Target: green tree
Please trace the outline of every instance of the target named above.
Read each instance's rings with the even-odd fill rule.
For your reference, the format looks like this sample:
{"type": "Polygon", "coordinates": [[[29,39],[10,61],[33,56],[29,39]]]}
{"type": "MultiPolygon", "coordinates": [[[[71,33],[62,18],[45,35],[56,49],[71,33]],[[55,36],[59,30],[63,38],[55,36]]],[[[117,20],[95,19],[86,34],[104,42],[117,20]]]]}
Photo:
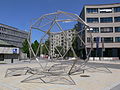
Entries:
{"type": "MultiPolygon", "coordinates": [[[[72,45],[74,50],[75,50],[76,55],[79,56],[81,52],[80,51],[79,49],[78,51],[78,47],[79,43],[77,43],[81,41],[80,40],[76,34],[74,34],[74,36],[73,40],[74,40],[72,45]]],[[[80,30],[80,27],[78,22],[77,24],[75,24],[74,28],[71,30],[74,30],[76,32],[80,30]]]]}
{"type": "Polygon", "coordinates": [[[22,44],[23,45],[22,50],[23,53],[27,53],[28,58],[29,56],[29,45],[27,40],[26,38],[22,44]]]}
{"type": "Polygon", "coordinates": [[[73,39],[74,39],[74,42],[72,44],[74,50],[77,56],[78,56],[79,53],[78,48],[78,37],[75,36],[73,39]]]}
{"type": "MultiPolygon", "coordinates": [[[[35,40],[33,44],[32,42],[32,46],[31,44],[33,50],[35,53],[36,54],[39,44],[37,40],[35,40]]],[[[39,53],[38,54],[39,56],[39,53]]]]}
{"type": "Polygon", "coordinates": [[[49,39],[45,41],[46,42],[42,44],[44,45],[41,45],[42,50],[42,54],[50,55],[49,54],[49,47],[50,43],[49,39]]]}
{"type": "Polygon", "coordinates": [[[59,54],[59,52],[60,52],[61,55],[63,55],[64,51],[63,51],[63,47],[62,46],[56,46],[56,48],[55,48],[55,54],[59,54]],[[57,49],[56,49],[57,48],[57,49]],[[58,51],[59,51],[59,52],[58,51]]]}

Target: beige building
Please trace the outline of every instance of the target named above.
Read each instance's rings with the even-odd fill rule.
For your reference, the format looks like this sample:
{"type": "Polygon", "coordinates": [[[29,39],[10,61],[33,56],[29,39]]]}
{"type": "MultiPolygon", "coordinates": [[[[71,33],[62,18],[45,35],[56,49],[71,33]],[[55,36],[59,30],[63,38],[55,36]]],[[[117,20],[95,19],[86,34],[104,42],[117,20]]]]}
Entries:
{"type": "MultiPolygon", "coordinates": [[[[91,28],[90,31],[86,31],[85,34],[85,41],[87,45],[90,41],[89,34],[87,33],[92,32],[94,43],[93,47],[94,49],[91,54],[91,56],[95,56],[99,57],[97,56],[114,57],[120,57],[120,3],[115,3],[117,4],[108,4],[92,5],[85,5],[82,10],[80,16],[91,28]],[[96,48],[97,46],[97,50],[96,48]],[[106,49],[103,49],[104,48],[106,49]]],[[[89,50],[90,46],[90,45],[88,45],[87,47],[89,50]]]]}
{"type": "Polygon", "coordinates": [[[50,35],[50,51],[52,52],[50,54],[51,54],[51,56],[53,56],[56,57],[57,54],[55,54],[55,49],[57,46],[59,46],[63,48],[63,50],[68,50],[70,46],[71,43],[72,43],[73,35],[75,31],[72,30],[67,30],[65,31],[66,36],[63,34],[63,32],[55,32],[55,33],[51,33],[51,35],[50,35]],[[67,41],[66,38],[68,39],[67,41]],[[69,40],[69,42],[68,41],[69,40]],[[71,42],[69,43],[69,42],[71,42]]]}

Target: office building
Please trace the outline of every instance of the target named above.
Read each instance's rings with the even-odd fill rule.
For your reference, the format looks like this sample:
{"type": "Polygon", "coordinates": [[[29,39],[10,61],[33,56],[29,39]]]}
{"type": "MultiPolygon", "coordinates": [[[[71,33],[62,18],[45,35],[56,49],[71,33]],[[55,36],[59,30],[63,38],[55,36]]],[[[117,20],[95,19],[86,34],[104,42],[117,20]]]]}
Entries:
{"type": "Polygon", "coordinates": [[[21,30],[18,29],[4,24],[0,24],[0,40],[2,40],[10,44],[20,48],[22,47],[22,43],[28,36],[28,32],[21,30]]]}
{"type": "Polygon", "coordinates": [[[7,43],[7,42],[0,40],[0,63],[14,63],[18,61],[19,61],[19,48],[16,47],[7,43]]]}
{"type": "Polygon", "coordinates": [[[22,48],[22,44],[24,40],[28,38],[29,33],[24,31],[18,30],[18,29],[4,24],[0,24],[0,62],[5,63],[13,63],[17,61],[19,61],[20,56],[21,52],[20,54],[21,50],[20,49],[22,48]]]}
{"type": "Polygon", "coordinates": [[[87,46],[87,49],[91,48],[90,44],[89,46],[90,40],[89,35],[88,33],[92,32],[94,42],[93,47],[94,48],[91,54],[91,56],[98,57],[104,56],[105,57],[120,57],[120,52],[119,54],[120,50],[120,3],[115,3],[117,4],[108,4],[92,5],[85,5],[82,10],[80,14],[80,17],[89,25],[91,29],[88,31],[87,29],[84,34],[85,36],[85,42],[87,46]]]}

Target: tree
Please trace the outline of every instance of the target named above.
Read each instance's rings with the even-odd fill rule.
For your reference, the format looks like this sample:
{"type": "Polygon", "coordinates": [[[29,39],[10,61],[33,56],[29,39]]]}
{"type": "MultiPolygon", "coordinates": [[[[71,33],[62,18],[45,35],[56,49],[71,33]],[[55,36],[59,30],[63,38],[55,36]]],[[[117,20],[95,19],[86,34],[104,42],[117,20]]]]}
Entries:
{"type": "MultiPolygon", "coordinates": [[[[35,53],[36,54],[39,44],[37,40],[35,40],[33,44],[32,42],[32,46],[31,44],[33,50],[35,53]]],[[[39,53],[38,54],[39,56],[39,53]]]]}
{"type": "Polygon", "coordinates": [[[27,53],[28,58],[29,56],[29,45],[27,40],[26,38],[22,44],[23,45],[22,50],[23,53],[27,53]]]}
{"type": "Polygon", "coordinates": [[[74,39],[74,41],[72,45],[75,52],[77,56],[79,56],[78,45],[78,37],[75,36],[73,39],[74,39]]]}
{"type": "Polygon", "coordinates": [[[42,44],[44,45],[41,45],[42,50],[42,54],[50,55],[49,54],[49,50],[48,52],[50,43],[49,39],[45,41],[46,42],[42,44]]]}
{"type": "Polygon", "coordinates": [[[61,55],[63,55],[64,51],[63,51],[63,47],[62,46],[56,46],[56,48],[55,48],[55,54],[59,54],[59,52],[60,52],[61,55]],[[58,51],[59,51],[59,52],[58,51]]]}
{"type": "MultiPolygon", "coordinates": [[[[81,50],[78,49],[78,47],[79,43],[77,43],[81,41],[80,40],[76,34],[75,33],[73,40],[74,38],[74,41],[72,45],[74,50],[75,50],[76,55],[79,56],[80,56],[81,50]]],[[[77,25],[76,23],[74,27],[72,30],[75,30],[73,31],[78,32],[80,30],[80,26],[78,21],[77,25]]]]}

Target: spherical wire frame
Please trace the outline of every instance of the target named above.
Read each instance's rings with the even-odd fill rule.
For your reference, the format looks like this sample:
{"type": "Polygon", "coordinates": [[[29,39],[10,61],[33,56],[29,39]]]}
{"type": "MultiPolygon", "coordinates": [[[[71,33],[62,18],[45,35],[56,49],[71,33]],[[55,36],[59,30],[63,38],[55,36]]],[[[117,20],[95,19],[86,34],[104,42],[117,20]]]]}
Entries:
{"type": "MultiPolygon", "coordinates": [[[[35,58],[35,59],[39,64],[42,69],[45,70],[43,66],[41,64],[38,58],[37,57],[41,44],[43,44],[42,41],[46,38],[43,38],[47,35],[50,36],[52,32],[51,29],[54,25],[55,24],[56,24],[63,34],[67,41],[70,45],[70,47],[72,51],[75,58],[71,66],[70,67],[69,71],[68,69],[68,74],[70,75],[76,71],[78,71],[78,69],[73,71],[73,69],[75,66],[79,58],[76,54],[72,45],[68,39],[65,32],[62,28],[58,22],[64,22],[77,21],[77,22],[82,24],[83,26],[82,30],[79,30],[75,32],[75,37],[78,37],[80,41],[84,47],[85,48],[86,58],[83,63],[79,65],[79,68],[84,67],[89,60],[89,57],[93,48],[93,41],[91,32],[89,32],[90,42],[89,44],[91,47],[89,51],[87,50],[87,46],[85,41],[83,39],[82,35],[83,33],[81,32],[88,32],[86,31],[90,30],[90,28],[78,15],[71,13],[69,13],[61,11],[56,11],[58,12],[47,14],[46,14],[37,19],[30,27],[30,39],[29,37],[28,41],[30,48],[30,50],[35,58]],[[40,40],[40,42],[36,53],[34,52],[32,47],[31,46],[31,38],[32,30],[36,30],[35,29],[44,33],[43,37],[40,40]],[[59,15],[64,15],[68,17],[69,18],[71,19],[58,19],[59,15]],[[50,23],[51,24],[49,28],[45,31],[40,29],[42,27],[44,27],[50,23]],[[40,24],[42,23],[45,18],[47,18],[47,19],[51,21],[47,23],[46,23],[41,26],[40,24]],[[48,18],[51,16],[55,17],[51,19],[52,18],[48,18]]],[[[50,54],[51,51],[48,49],[46,45],[45,46],[49,53],[49,55],[52,59],[53,61],[54,59],[50,54]]],[[[62,57],[63,60],[65,55],[65,54],[63,55],[62,56],[58,49],[56,47],[56,49],[61,57],[62,57]]],[[[68,51],[67,49],[66,54],[68,51]]]]}

